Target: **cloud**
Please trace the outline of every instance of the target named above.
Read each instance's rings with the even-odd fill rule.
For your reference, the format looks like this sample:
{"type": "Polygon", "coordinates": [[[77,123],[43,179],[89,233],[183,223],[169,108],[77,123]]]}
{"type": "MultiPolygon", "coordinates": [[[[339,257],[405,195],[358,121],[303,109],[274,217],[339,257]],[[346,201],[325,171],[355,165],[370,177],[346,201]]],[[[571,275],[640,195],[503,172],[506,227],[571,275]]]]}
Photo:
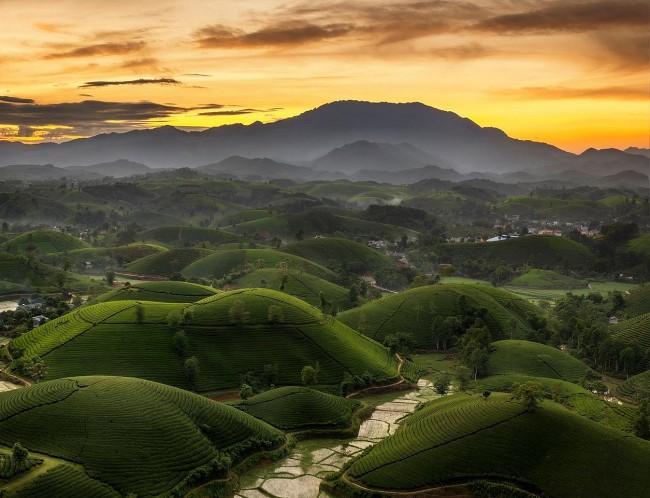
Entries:
{"type": "Polygon", "coordinates": [[[648,89],[639,87],[611,86],[584,88],[576,88],[558,86],[554,87],[528,87],[517,90],[498,91],[497,93],[503,95],[511,95],[517,97],[555,100],[556,99],[587,99],[610,100],[639,100],[646,101],[648,97],[648,89]]]}
{"type": "Polygon", "coordinates": [[[50,54],[44,58],[48,59],[73,58],[78,57],[106,56],[127,54],[141,51],[147,47],[147,43],[143,41],[134,41],[130,42],[114,42],[89,45],[75,48],[62,52],[50,54]]]}
{"type": "Polygon", "coordinates": [[[353,30],[353,25],[337,23],[324,25],[316,25],[306,21],[286,21],[267,26],[257,31],[247,32],[222,25],[215,25],[202,28],[195,33],[195,41],[201,48],[233,48],[242,47],[246,48],[284,46],[297,46],[333,38],[344,36],[353,30]]]}
{"type": "Polygon", "coordinates": [[[119,67],[126,68],[130,68],[151,67],[155,66],[159,63],[158,59],[151,57],[146,57],[144,58],[128,60],[121,63],[119,67]]]}
{"type": "Polygon", "coordinates": [[[0,102],[14,103],[27,104],[31,104],[35,102],[33,99],[27,99],[15,97],[7,96],[0,96],[0,102]]]}
{"type": "Polygon", "coordinates": [[[150,84],[173,85],[182,85],[181,81],[171,78],[162,78],[150,79],[142,78],[144,79],[128,80],[106,81],[94,81],[86,82],[78,88],[99,87],[128,85],[145,85],[150,84]]]}
{"type": "Polygon", "coordinates": [[[645,1],[627,0],[621,0],[614,2],[608,1],[578,2],[554,1],[538,9],[514,14],[505,14],[483,19],[472,26],[472,30],[502,34],[568,32],[596,31],[608,27],[642,27],[650,24],[650,12],[645,1]]]}
{"type": "Polygon", "coordinates": [[[181,76],[198,77],[211,77],[211,75],[199,73],[186,73],[181,76]]]}
{"type": "Polygon", "coordinates": [[[244,109],[227,110],[204,112],[198,113],[199,115],[206,116],[233,116],[260,113],[276,112],[277,111],[282,110],[282,108],[259,109],[251,108],[242,108],[244,109]]]}

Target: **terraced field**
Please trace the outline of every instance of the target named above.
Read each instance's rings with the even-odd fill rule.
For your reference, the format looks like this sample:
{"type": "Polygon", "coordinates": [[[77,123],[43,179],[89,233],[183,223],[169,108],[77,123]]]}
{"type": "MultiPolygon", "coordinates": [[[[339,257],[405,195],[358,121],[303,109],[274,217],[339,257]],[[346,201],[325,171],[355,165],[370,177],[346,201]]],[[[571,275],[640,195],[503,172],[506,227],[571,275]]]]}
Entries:
{"type": "Polygon", "coordinates": [[[641,396],[650,394],[650,370],[646,371],[630,377],[624,382],[617,387],[617,392],[629,398],[636,398],[641,396]]]}
{"type": "Polygon", "coordinates": [[[312,429],[346,429],[352,427],[355,414],[366,405],[359,401],[331,395],[303,387],[288,386],[271,390],[232,405],[237,408],[282,430],[289,431],[312,429]]]}
{"type": "Polygon", "coordinates": [[[179,272],[196,260],[215,253],[207,249],[197,248],[184,248],[182,249],[174,249],[164,252],[151,255],[136,261],[125,268],[130,272],[148,275],[159,275],[168,276],[175,272],[179,272]]]}
{"type": "Polygon", "coordinates": [[[397,361],[384,347],[329,317],[324,317],[320,311],[298,299],[277,291],[266,289],[246,289],[217,294],[191,305],[192,319],[183,326],[188,341],[187,356],[195,356],[199,362],[199,374],[193,387],[186,376],[181,359],[174,346],[174,334],[167,322],[170,312],[181,313],[187,304],[141,302],[145,310],[143,323],[137,324],[135,301],[110,301],[82,308],[47,323],[12,341],[12,351],[23,350],[25,357],[42,356],[48,367],[47,379],[78,375],[130,375],[201,392],[238,389],[242,382],[241,375],[250,372],[262,373],[265,364],[277,364],[279,373],[278,385],[300,385],[302,366],[320,364],[318,383],[324,385],[339,385],[346,372],[360,376],[367,371],[379,382],[397,379],[397,361]],[[236,323],[230,318],[231,310],[240,301],[248,315],[246,323],[236,323]],[[276,306],[281,315],[281,323],[272,323],[269,319],[269,306],[276,306]]]}
{"type": "Polygon", "coordinates": [[[646,284],[631,291],[625,297],[626,304],[625,305],[625,313],[628,318],[632,318],[646,313],[650,313],[650,285],[646,284]]]}
{"type": "Polygon", "coordinates": [[[595,257],[587,247],[568,238],[552,236],[527,236],[497,242],[483,243],[454,243],[437,245],[435,249],[441,261],[446,262],[451,262],[456,265],[463,261],[470,260],[499,261],[514,265],[522,265],[527,263],[531,266],[539,268],[551,268],[587,269],[592,267],[595,261],[595,257]]]}
{"type": "Polygon", "coordinates": [[[635,343],[639,345],[642,351],[646,351],[650,349],[650,313],[646,313],[624,321],[623,321],[611,327],[612,332],[616,338],[627,344],[635,343]]]}
{"type": "Polygon", "coordinates": [[[342,492],[354,489],[350,484],[372,489],[381,497],[381,491],[412,491],[470,482],[476,479],[509,482],[535,492],[560,498],[580,496],[601,497],[622,496],[638,498],[645,497],[650,486],[650,475],[644,470],[650,458],[650,443],[581,417],[552,402],[545,402],[536,411],[526,412],[522,404],[510,400],[508,395],[494,394],[486,400],[479,396],[454,395],[431,402],[408,418],[393,435],[383,440],[366,454],[356,458],[344,474],[333,484],[342,492]],[[616,468],[616,479],[607,477],[616,468]],[[594,448],[599,448],[598,458],[594,458],[594,448]]]}
{"type": "Polygon", "coordinates": [[[484,307],[487,311],[485,321],[489,328],[493,339],[510,337],[510,321],[515,320],[516,326],[515,337],[523,337],[530,329],[527,319],[529,315],[543,313],[538,307],[508,292],[484,285],[476,284],[444,284],[416,288],[380,299],[337,315],[340,321],[353,328],[361,328],[365,334],[381,343],[386,335],[404,331],[412,334],[418,346],[431,348],[435,346],[431,327],[435,316],[447,317],[461,314],[458,304],[459,296],[466,296],[469,304],[475,307],[484,307]]]}
{"type": "Polygon", "coordinates": [[[38,255],[75,250],[90,247],[87,243],[79,239],[68,234],[52,230],[36,230],[34,231],[26,232],[0,245],[0,250],[13,254],[18,254],[25,253],[30,245],[34,247],[38,255]]]}
{"type": "MultiPolygon", "coordinates": [[[[320,306],[320,291],[325,297],[327,302],[333,309],[344,310],[352,308],[347,289],[311,274],[294,270],[289,270],[283,292],[296,297],[314,306],[320,306]]],[[[272,268],[266,268],[253,271],[235,280],[234,284],[241,288],[249,288],[262,287],[261,280],[265,281],[268,288],[279,289],[280,283],[277,270],[272,268]]],[[[363,302],[363,298],[359,298],[359,302],[363,302]]]]}
{"type": "Polygon", "coordinates": [[[221,292],[211,287],[187,282],[173,281],[158,281],[156,282],[137,282],[125,287],[113,290],[99,296],[93,300],[92,304],[113,301],[143,301],[177,303],[192,303],[221,292]]]}
{"type": "Polygon", "coordinates": [[[514,340],[502,340],[493,343],[494,351],[489,354],[487,368],[489,375],[520,374],[536,377],[542,377],[563,380],[571,382],[578,382],[591,372],[589,367],[577,359],[558,349],[545,345],[528,341],[514,340]]]}
{"type": "Polygon", "coordinates": [[[234,250],[218,251],[195,261],[183,269],[182,274],[187,277],[196,276],[206,278],[222,278],[234,269],[247,264],[254,268],[260,260],[264,262],[265,267],[274,269],[279,262],[286,261],[291,269],[301,269],[320,278],[331,281],[335,280],[336,276],[333,272],[320,265],[297,256],[269,249],[236,249],[234,250]]]}
{"type": "Polygon", "coordinates": [[[570,277],[548,270],[532,269],[509,282],[509,286],[538,288],[547,289],[549,288],[554,289],[558,288],[562,289],[587,288],[587,282],[570,277]]]}
{"type": "Polygon", "coordinates": [[[333,238],[314,238],[292,243],[281,247],[282,252],[298,256],[324,266],[332,262],[346,265],[353,271],[373,271],[385,265],[394,265],[394,261],[386,255],[380,253],[369,247],[347,239],[333,238]]]}
{"type": "Polygon", "coordinates": [[[240,237],[234,234],[216,229],[181,226],[169,226],[167,227],[159,227],[144,231],[139,234],[139,238],[146,240],[152,240],[161,242],[165,244],[182,244],[187,243],[191,245],[203,242],[209,242],[215,244],[234,242],[241,241],[240,237]]]}
{"type": "MultiPolygon", "coordinates": [[[[123,377],[78,377],[55,380],[0,394],[0,443],[11,446],[17,439],[31,451],[42,453],[83,466],[83,470],[65,465],[58,466],[37,478],[21,492],[21,496],[40,496],[47,490],[58,490],[56,496],[123,496],[129,493],[145,496],[168,494],[175,489],[186,491],[190,483],[189,476],[203,466],[215,467],[202,477],[223,477],[228,467],[247,455],[279,447],[287,440],[280,431],[234,408],[182,390],[143,380],[123,377]]],[[[194,479],[201,483],[198,473],[194,479]]]]}

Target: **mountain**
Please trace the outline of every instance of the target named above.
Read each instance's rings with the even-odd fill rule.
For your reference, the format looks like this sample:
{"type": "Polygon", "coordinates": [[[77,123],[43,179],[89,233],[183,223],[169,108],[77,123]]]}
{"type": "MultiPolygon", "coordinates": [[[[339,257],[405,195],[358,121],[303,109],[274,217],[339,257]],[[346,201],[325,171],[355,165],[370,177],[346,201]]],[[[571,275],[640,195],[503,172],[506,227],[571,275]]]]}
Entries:
{"type": "Polygon", "coordinates": [[[628,148],[623,151],[630,154],[641,155],[650,158],[650,148],[649,148],[628,147],[628,148]]]}
{"type": "Polygon", "coordinates": [[[351,176],[352,180],[365,181],[374,181],[384,183],[399,184],[397,185],[415,183],[422,180],[429,179],[436,179],[455,182],[464,180],[467,177],[452,169],[445,169],[438,166],[431,165],[418,168],[410,169],[399,171],[375,171],[366,169],[355,172],[351,176]]]}
{"type": "Polygon", "coordinates": [[[631,170],[627,170],[616,174],[599,178],[597,183],[603,186],[614,187],[625,186],[635,188],[642,186],[648,186],[649,179],[648,175],[631,170]]]}
{"type": "Polygon", "coordinates": [[[266,124],[258,123],[221,126],[200,132],[185,132],[169,126],[150,130],[138,130],[120,134],[112,133],[63,143],[30,145],[0,142],[0,164],[34,163],[50,163],[55,165],[94,164],[113,161],[124,158],[156,167],[178,167],[211,164],[231,156],[264,157],[290,164],[305,164],[322,157],[334,149],[360,141],[394,144],[408,144],[439,160],[434,162],[443,167],[451,167],[460,172],[479,171],[504,172],[542,168],[561,161],[571,161],[574,155],[547,144],[513,139],[496,128],[483,127],[452,112],[444,111],[418,103],[375,103],[355,101],[341,101],[327,104],[297,116],[266,124]]]}
{"type": "Polygon", "coordinates": [[[101,175],[92,172],[78,171],[72,171],[62,168],[57,167],[51,164],[15,164],[0,167],[0,178],[5,179],[17,179],[30,181],[33,180],[49,180],[66,178],[95,179],[101,178],[101,175]]]}
{"type": "Polygon", "coordinates": [[[249,158],[238,156],[232,156],[219,162],[205,165],[197,167],[196,170],[206,174],[213,175],[225,174],[236,176],[240,178],[253,177],[257,176],[263,178],[291,178],[314,179],[319,177],[320,175],[309,168],[283,163],[267,158],[249,158]]]}
{"type": "Polygon", "coordinates": [[[145,174],[151,171],[151,168],[144,164],[134,162],[124,159],[119,159],[119,160],[103,163],[86,166],[69,166],[64,168],[77,174],[89,173],[95,173],[99,175],[117,178],[126,177],[134,175],[145,174]]]}
{"type": "Polygon", "coordinates": [[[538,173],[547,175],[565,170],[576,170],[597,176],[610,175],[629,170],[646,173],[650,165],[650,159],[642,155],[632,154],[616,149],[611,148],[607,149],[599,149],[591,148],[586,150],[581,154],[569,160],[560,161],[549,168],[538,169],[538,173]]]}

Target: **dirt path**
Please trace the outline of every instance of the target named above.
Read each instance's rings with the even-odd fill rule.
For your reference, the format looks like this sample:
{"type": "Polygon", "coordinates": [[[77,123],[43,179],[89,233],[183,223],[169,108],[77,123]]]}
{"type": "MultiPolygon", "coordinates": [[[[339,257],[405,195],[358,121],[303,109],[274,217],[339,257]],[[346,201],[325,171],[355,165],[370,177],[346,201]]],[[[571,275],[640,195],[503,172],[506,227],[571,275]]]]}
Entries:
{"type": "Polygon", "coordinates": [[[374,390],[381,390],[390,389],[396,386],[401,385],[406,383],[406,379],[401,375],[401,370],[404,363],[404,359],[400,355],[396,353],[395,355],[399,360],[397,371],[400,379],[396,382],[391,384],[378,386],[373,386],[361,389],[353,392],[347,395],[346,398],[350,398],[356,396],[361,393],[370,392],[374,390]]]}

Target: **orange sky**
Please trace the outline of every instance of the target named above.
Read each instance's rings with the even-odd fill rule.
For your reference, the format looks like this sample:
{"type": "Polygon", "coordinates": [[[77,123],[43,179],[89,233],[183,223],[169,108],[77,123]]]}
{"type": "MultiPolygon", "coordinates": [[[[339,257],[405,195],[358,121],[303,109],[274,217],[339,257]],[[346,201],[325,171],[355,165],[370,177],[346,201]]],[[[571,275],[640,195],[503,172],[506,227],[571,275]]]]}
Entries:
{"type": "Polygon", "coordinates": [[[109,3],[83,0],[0,0],[0,47],[0,139],[28,142],[58,141],[100,133],[169,124],[189,129],[239,122],[270,121],[291,116],[333,100],[351,99],[400,102],[417,101],[466,116],[484,126],[496,126],[515,138],[544,141],[578,153],[588,147],[649,147],[649,50],[650,10],[645,1],[521,0],[306,1],[246,0],[233,1],[113,0],[109,3]]]}

